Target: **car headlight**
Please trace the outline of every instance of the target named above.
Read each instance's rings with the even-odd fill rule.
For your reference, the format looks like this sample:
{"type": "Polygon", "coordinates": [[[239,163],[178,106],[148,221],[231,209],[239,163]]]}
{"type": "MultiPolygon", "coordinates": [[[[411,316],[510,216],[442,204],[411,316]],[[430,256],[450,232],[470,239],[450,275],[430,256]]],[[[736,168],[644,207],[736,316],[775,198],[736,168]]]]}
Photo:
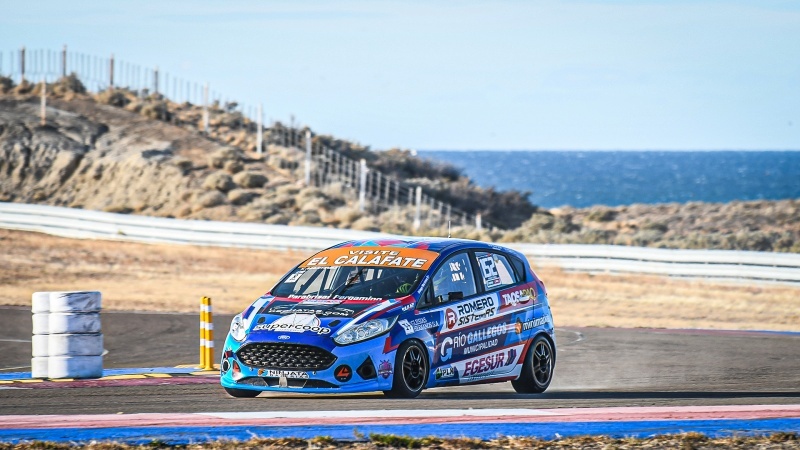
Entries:
{"type": "Polygon", "coordinates": [[[246,333],[246,329],[242,319],[241,315],[236,315],[233,319],[231,323],[230,330],[230,334],[236,341],[240,341],[244,340],[246,333]]]}
{"type": "Polygon", "coordinates": [[[345,331],[334,338],[334,340],[337,344],[344,345],[350,344],[366,340],[384,333],[392,327],[397,319],[397,317],[389,319],[374,319],[357,325],[345,331]]]}

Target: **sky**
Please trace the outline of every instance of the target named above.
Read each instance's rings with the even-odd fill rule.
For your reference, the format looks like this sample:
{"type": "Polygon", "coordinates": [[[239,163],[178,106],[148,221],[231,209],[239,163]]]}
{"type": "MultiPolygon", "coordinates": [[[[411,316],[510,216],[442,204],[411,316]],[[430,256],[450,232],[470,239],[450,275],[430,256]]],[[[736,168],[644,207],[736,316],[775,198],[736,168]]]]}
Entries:
{"type": "Polygon", "coordinates": [[[395,147],[418,149],[745,150],[800,149],[800,1],[587,0],[583,1],[269,1],[212,2],[208,1],[43,1],[25,2],[5,0],[0,17],[0,48],[6,72],[11,51],[21,48],[68,49],[153,67],[188,80],[204,83],[245,105],[263,105],[265,118],[287,122],[291,116],[318,132],[356,141],[380,150],[395,147]]]}

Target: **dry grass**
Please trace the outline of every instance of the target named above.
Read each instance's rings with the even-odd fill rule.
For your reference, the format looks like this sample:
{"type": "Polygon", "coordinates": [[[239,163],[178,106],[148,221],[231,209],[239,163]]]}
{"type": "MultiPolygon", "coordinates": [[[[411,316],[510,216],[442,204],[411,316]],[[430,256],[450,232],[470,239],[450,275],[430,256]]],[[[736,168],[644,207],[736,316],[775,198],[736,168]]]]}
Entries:
{"type": "MultiPolygon", "coordinates": [[[[70,239],[29,232],[0,230],[0,304],[28,306],[33,291],[94,289],[102,291],[105,309],[195,312],[201,296],[212,297],[216,312],[235,313],[269,289],[281,275],[310,253],[286,252],[70,239]]],[[[800,330],[800,288],[774,285],[726,284],[638,275],[595,275],[563,272],[552,268],[541,268],[536,270],[547,285],[556,324],[560,326],[589,326],[800,330]]]]}
{"type": "Polygon", "coordinates": [[[131,445],[108,442],[94,442],[87,444],[34,442],[17,444],[0,444],[0,450],[63,449],[111,450],[116,449],[125,450],[165,448],[182,449],[214,449],[218,450],[239,449],[349,449],[366,450],[408,448],[431,449],[559,449],[567,450],[578,449],[673,449],[677,448],[688,449],[700,448],[711,449],[792,449],[800,447],[797,433],[776,433],[765,436],[740,436],[716,438],[709,438],[699,433],[689,433],[663,435],[645,438],[614,438],[603,436],[586,436],[547,440],[532,438],[500,438],[489,440],[462,438],[443,439],[434,437],[416,438],[404,436],[372,434],[357,441],[339,441],[323,436],[310,439],[291,438],[253,439],[245,442],[233,441],[218,441],[199,444],[171,445],[156,441],[142,445],[131,445]]]}
{"type": "Polygon", "coordinates": [[[29,232],[0,230],[0,247],[3,257],[0,264],[0,305],[29,305],[32,292],[56,290],[100,290],[103,294],[104,309],[123,310],[171,311],[193,312],[199,308],[199,299],[203,296],[212,297],[216,312],[239,312],[273,285],[278,278],[307,254],[298,252],[274,252],[239,249],[135,243],[95,240],[70,239],[29,232]]]}

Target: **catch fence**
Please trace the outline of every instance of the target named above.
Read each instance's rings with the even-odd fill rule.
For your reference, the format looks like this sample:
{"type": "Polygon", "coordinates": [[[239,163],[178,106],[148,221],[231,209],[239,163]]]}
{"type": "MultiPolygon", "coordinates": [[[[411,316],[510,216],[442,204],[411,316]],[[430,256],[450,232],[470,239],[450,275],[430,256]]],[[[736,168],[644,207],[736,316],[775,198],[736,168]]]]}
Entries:
{"type": "Polygon", "coordinates": [[[197,118],[189,113],[189,119],[182,119],[177,113],[162,119],[182,127],[205,133],[210,139],[221,140],[212,134],[210,124],[225,119],[229,130],[244,134],[241,141],[260,154],[267,152],[266,162],[276,168],[289,171],[303,179],[305,184],[322,188],[335,185],[351,198],[356,199],[361,210],[373,214],[394,210],[399,217],[411,213],[414,230],[423,227],[437,229],[448,225],[481,228],[493,225],[482,219],[481,214],[474,214],[461,210],[429,193],[421,186],[407,183],[368,166],[367,161],[352,158],[312,137],[309,129],[295,126],[293,117],[288,127],[277,120],[269,126],[264,125],[262,107],[233,101],[205,83],[199,83],[175,76],[154,66],[149,67],[118,59],[113,55],[107,58],[70,50],[65,46],[62,50],[24,48],[0,53],[0,74],[9,77],[16,83],[52,83],[65,76],[75,74],[88,91],[97,93],[111,89],[126,89],[141,99],[157,93],[175,104],[203,107],[197,118]],[[292,150],[287,153],[269,151],[273,147],[283,147],[292,150]]]}

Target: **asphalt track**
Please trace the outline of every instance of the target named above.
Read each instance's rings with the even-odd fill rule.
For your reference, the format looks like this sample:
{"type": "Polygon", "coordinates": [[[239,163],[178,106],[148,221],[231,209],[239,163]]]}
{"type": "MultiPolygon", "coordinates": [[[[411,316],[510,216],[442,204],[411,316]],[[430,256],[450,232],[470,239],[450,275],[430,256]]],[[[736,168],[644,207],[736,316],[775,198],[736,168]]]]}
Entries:
{"type": "MultiPolygon", "coordinates": [[[[254,399],[234,399],[227,396],[211,375],[98,382],[71,382],[38,386],[18,383],[0,384],[0,416],[42,414],[188,413],[278,411],[304,411],[474,409],[549,409],[560,408],[712,406],[717,405],[800,405],[800,333],[642,329],[565,328],[557,330],[558,357],[554,381],[547,393],[540,395],[518,395],[508,383],[428,390],[414,400],[389,400],[379,393],[356,395],[316,395],[265,393],[254,399]]],[[[103,312],[102,325],[107,353],[103,362],[106,368],[172,367],[198,361],[199,315],[103,312]]],[[[0,375],[11,372],[29,371],[31,318],[28,309],[1,307],[0,315],[0,375]]],[[[220,350],[231,316],[215,315],[215,347],[220,350]]]]}

